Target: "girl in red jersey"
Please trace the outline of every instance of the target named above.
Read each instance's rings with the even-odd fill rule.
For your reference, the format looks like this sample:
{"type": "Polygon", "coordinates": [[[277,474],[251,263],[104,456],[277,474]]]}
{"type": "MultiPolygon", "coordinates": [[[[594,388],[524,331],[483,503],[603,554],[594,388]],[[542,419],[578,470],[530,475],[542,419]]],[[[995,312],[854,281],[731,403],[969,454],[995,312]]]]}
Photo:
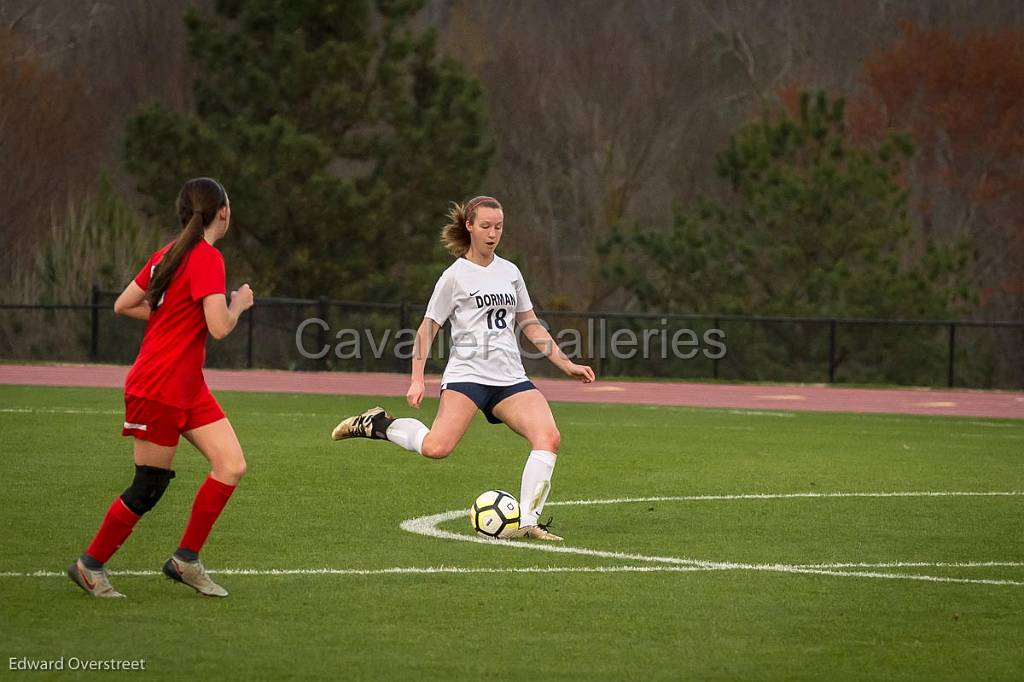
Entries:
{"type": "Polygon", "coordinates": [[[124,597],[111,586],[104,565],[130,535],[137,521],[159,501],[174,475],[171,466],[181,434],[209,460],[212,471],[198,491],[187,525],[176,552],[163,564],[163,574],[206,595],[224,597],[229,593],[209,578],[198,555],[215,522],[246,470],[244,455],[233,428],[206,385],[202,370],[208,333],[221,340],[233,330],[241,314],[253,305],[253,294],[248,284],[233,292],[229,306],[225,294],[224,258],[213,245],[229,230],[230,202],[222,184],[210,178],[195,178],[185,183],[176,202],[182,230],[177,239],[155,253],[114,303],[115,313],[148,321],[139,354],[126,379],[123,435],[134,437],[135,476],[130,486],[111,504],[100,528],[83,555],[68,568],[68,575],[80,588],[97,597],[124,597]]]}

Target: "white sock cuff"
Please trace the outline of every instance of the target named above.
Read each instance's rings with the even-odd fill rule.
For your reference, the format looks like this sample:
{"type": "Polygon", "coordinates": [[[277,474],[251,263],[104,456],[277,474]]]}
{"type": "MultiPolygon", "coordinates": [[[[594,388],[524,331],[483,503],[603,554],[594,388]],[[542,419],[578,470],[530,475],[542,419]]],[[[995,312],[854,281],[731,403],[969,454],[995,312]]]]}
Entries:
{"type": "Polygon", "coordinates": [[[530,459],[535,459],[544,463],[551,467],[555,466],[556,458],[556,454],[550,451],[542,450],[532,450],[530,453],[530,459]]]}
{"type": "Polygon", "coordinates": [[[422,422],[413,418],[400,418],[394,420],[388,428],[386,434],[388,440],[408,450],[422,454],[422,444],[429,430],[422,422]]]}
{"type": "Polygon", "coordinates": [[[424,441],[430,430],[420,422],[420,427],[413,436],[411,444],[416,452],[422,455],[422,446],[424,441]]]}

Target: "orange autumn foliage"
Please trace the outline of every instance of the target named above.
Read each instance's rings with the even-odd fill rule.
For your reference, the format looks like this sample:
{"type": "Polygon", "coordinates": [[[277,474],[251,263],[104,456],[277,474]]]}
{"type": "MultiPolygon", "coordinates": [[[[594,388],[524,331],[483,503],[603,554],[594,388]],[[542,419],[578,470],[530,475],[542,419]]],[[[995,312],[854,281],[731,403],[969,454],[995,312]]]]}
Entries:
{"type": "Polygon", "coordinates": [[[914,201],[924,231],[945,238],[969,238],[976,245],[977,263],[975,278],[982,304],[989,315],[1024,317],[1024,162],[1024,29],[1015,26],[997,32],[977,31],[958,37],[943,29],[903,23],[901,38],[892,48],[865,59],[862,90],[849,101],[847,120],[851,136],[856,140],[878,139],[891,130],[909,130],[916,148],[913,170],[914,201]]]}

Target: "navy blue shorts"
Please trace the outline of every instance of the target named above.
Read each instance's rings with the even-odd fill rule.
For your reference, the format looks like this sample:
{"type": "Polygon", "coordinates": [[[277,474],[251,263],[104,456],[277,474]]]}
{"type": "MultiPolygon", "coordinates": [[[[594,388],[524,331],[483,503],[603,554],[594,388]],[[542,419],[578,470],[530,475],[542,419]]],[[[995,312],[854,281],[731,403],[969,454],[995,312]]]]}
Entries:
{"type": "Polygon", "coordinates": [[[453,390],[470,398],[483,413],[489,423],[494,424],[499,424],[503,422],[493,414],[493,409],[503,400],[515,394],[537,388],[532,382],[528,380],[508,386],[493,386],[470,382],[453,382],[444,384],[443,390],[453,390]]]}

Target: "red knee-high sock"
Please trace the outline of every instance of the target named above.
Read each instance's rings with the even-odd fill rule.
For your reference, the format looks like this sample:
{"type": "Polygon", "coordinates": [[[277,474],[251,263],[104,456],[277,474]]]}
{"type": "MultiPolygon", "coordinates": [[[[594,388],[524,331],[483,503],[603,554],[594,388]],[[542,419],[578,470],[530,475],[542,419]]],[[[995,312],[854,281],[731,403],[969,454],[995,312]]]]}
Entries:
{"type": "Polygon", "coordinates": [[[106,563],[132,532],[135,525],[141,517],[128,509],[120,497],[116,497],[110,506],[99,530],[86,550],[88,556],[102,563],[106,563]]]}
{"type": "Polygon", "coordinates": [[[234,491],[236,486],[231,486],[216,480],[209,474],[197,493],[188,523],[179,545],[182,548],[198,554],[210,533],[214,524],[234,491]]]}

